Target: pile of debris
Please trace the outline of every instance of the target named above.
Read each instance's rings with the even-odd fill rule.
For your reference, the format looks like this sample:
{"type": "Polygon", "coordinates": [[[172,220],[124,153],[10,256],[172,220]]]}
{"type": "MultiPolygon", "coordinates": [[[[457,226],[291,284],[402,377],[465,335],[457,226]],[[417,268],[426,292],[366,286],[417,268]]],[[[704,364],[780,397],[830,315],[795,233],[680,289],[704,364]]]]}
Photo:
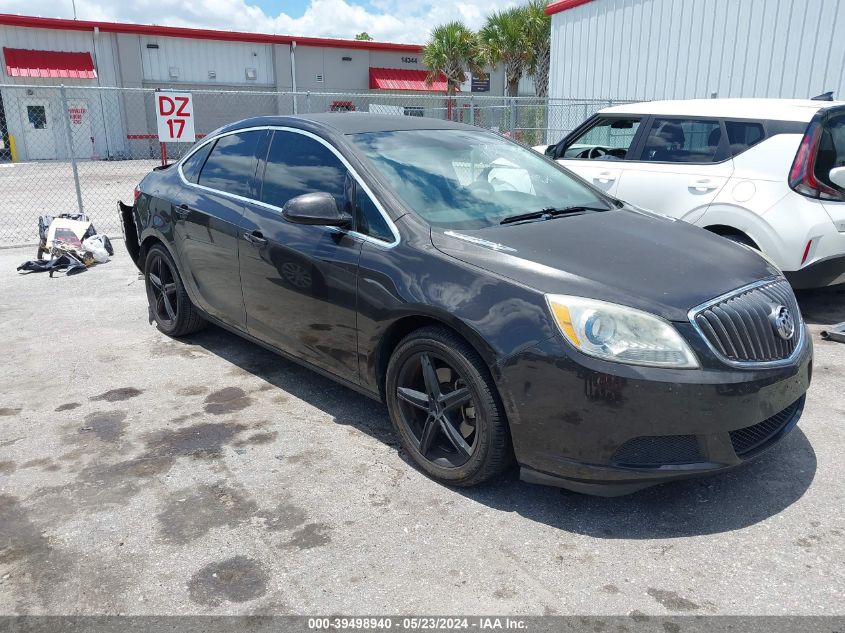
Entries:
{"type": "Polygon", "coordinates": [[[93,225],[85,214],[66,214],[57,216],[41,215],[38,222],[39,242],[36,259],[25,262],[16,268],[20,272],[48,272],[51,278],[56,271],[64,271],[68,276],[82,272],[95,264],[108,262],[114,252],[109,238],[105,235],[98,234],[93,225]],[[49,259],[42,258],[45,253],[50,255],[49,259]]]}

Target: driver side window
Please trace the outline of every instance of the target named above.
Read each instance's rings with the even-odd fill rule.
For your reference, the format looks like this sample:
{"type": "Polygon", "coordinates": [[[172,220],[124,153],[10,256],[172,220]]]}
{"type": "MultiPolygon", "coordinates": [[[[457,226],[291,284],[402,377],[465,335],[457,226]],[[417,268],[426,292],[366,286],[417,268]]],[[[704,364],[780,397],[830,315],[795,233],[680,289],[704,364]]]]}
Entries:
{"type": "Polygon", "coordinates": [[[341,207],[345,204],[347,170],[334,153],[321,143],[302,134],[276,129],[269,147],[260,197],[261,201],[281,208],[288,200],[303,194],[317,192],[327,192],[334,196],[341,207]]]}
{"type": "Polygon", "coordinates": [[[564,147],[562,153],[555,158],[567,159],[606,160],[624,160],[627,156],[641,122],[640,118],[603,118],[596,121],[594,125],[564,147]]]}

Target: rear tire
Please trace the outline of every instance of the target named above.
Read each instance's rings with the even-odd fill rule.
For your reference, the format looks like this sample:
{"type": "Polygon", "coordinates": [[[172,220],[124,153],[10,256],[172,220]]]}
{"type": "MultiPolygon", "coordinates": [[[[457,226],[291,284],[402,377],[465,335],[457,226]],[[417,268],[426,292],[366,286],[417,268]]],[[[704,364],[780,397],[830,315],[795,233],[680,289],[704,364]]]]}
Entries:
{"type": "Polygon", "coordinates": [[[174,262],[166,248],[160,244],[154,244],[148,251],[145,259],[144,274],[150,314],[159,330],[172,337],[179,337],[194,333],[206,327],[207,323],[189,298],[174,262]]]}
{"type": "Polygon", "coordinates": [[[478,354],[468,343],[453,332],[443,327],[432,326],[420,329],[406,336],[392,353],[387,370],[385,395],[391,420],[402,445],[417,465],[432,478],[444,484],[459,486],[472,486],[489,479],[502,471],[512,462],[513,456],[507,420],[488,369],[478,354]]]}

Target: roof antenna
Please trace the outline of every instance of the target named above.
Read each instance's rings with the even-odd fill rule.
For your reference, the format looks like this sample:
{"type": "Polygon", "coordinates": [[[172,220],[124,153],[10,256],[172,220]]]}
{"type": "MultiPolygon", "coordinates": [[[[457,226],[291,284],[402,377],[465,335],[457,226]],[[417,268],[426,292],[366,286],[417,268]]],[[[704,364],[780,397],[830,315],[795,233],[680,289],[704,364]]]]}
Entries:
{"type": "Polygon", "coordinates": [[[833,91],[829,91],[822,94],[812,97],[811,100],[820,101],[833,101],[833,91]]]}

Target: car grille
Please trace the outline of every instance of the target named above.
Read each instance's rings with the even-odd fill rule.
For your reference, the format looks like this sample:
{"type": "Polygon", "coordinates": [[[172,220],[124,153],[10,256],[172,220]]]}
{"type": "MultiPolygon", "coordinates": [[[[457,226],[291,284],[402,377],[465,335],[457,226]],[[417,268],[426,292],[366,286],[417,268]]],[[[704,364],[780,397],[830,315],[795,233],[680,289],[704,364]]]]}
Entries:
{"type": "Polygon", "coordinates": [[[764,446],[786,426],[794,417],[796,413],[803,403],[803,397],[782,411],[757,424],[730,432],[730,437],[734,450],[739,457],[745,456],[764,446]]]}
{"type": "Polygon", "coordinates": [[[631,439],[622,444],[613,455],[612,461],[616,464],[622,466],[636,466],[636,467],[694,463],[704,461],[695,435],[668,435],[666,436],[642,436],[631,439]]]}
{"type": "Polygon", "coordinates": [[[798,305],[789,283],[781,278],[764,284],[739,290],[734,294],[699,309],[691,315],[691,320],[715,352],[728,362],[771,362],[788,359],[800,344],[803,330],[798,305]],[[784,306],[788,308],[795,324],[795,334],[788,340],[784,340],[776,331],[769,318],[776,306],[784,306]]]}

